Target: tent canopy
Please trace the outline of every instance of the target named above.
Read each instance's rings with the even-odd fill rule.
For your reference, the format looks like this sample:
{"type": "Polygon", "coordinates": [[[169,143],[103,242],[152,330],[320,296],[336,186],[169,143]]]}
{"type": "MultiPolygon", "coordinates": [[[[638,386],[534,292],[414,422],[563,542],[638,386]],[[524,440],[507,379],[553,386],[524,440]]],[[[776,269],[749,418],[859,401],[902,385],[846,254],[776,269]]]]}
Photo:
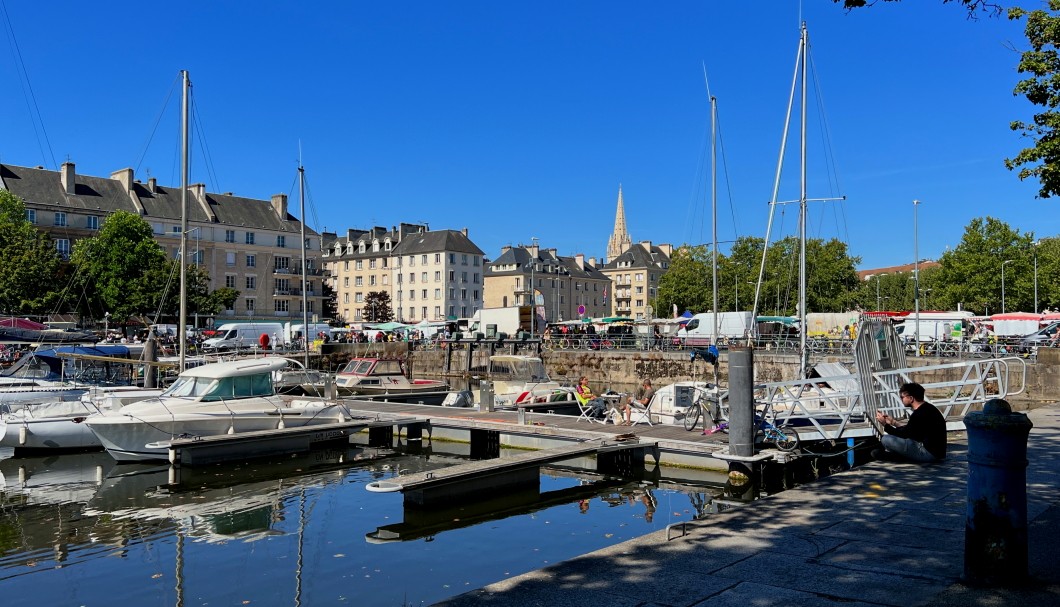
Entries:
{"type": "Polygon", "coordinates": [[[394,321],[390,321],[390,322],[372,325],[366,324],[364,326],[371,329],[385,331],[392,331],[409,327],[409,325],[394,321]]]}

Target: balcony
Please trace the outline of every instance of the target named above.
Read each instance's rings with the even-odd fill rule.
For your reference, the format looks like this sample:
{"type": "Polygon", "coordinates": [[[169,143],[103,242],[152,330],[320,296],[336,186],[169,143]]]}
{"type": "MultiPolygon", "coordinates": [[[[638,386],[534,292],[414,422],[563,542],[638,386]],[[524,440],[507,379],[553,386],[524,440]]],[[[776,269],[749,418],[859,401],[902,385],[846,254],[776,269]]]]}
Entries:
{"type": "Polygon", "coordinates": [[[273,273],[276,274],[291,274],[292,272],[290,268],[273,267],[273,273]]]}

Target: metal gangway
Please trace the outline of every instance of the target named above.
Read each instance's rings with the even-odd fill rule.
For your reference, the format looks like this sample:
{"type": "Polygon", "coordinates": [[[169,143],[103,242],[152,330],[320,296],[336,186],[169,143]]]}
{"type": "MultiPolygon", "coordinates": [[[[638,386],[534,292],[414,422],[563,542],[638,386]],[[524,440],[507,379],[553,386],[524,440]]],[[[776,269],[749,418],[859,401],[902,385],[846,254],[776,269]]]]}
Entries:
{"type": "MultiPolygon", "coordinates": [[[[840,363],[824,363],[811,368],[808,378],[779,382],[756,384],[754,398],[771,422],[779,426],[794,425],[801,441],[830,440],[876,436],[883,434],[875,419],[876,411],[882,411],[897,419],[908,418],[909,411],[900,403],[899,388],[903,383],[916,382],[924,386],[928,400],[942,412],[951,431],[964,430],[963,417],[991,398],[1004,398],[1024,392],[1026,385],[1026,362],[1018,357],[967,360],[926,366],[909,366],[903,342],[888,319],[862,319],[854,345],[853,372],[840,363]]],[[[720,414],[728,419],[728,392],[719,396],[720,414]]]]}

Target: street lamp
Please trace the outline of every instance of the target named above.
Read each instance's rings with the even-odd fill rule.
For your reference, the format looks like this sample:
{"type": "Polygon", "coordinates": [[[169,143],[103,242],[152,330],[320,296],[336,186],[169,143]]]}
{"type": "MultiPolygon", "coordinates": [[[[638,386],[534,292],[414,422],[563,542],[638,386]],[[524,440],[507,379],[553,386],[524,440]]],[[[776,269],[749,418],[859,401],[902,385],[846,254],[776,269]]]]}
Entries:
{"type": "Polygon", "coordinates": [[[881,311],[881,306],[880,283],[880,275],[877,273],[876,278],[877,285],[876,286],[877,312],[881,311]]]}
{"type": "Polygon", "coordinates": [[[1014,261],[1013,259],[1003,261],[1001,268],[1002,272],[1001,273],[1002,298],[1001,313],[1004,314],[1006,310],[1005,295],[1005,266],[1014,261]]]}
{"type": "Polygon", "coordinates": [[[916,199],[913,200],[914,210],[914,290],[915,312],[915,342],[917,345],[916,352],[916,356],[920,357],[919,339],[920,319],[919,296],[919,265],[918,242],[918,208],[920,201],[916,199]]]}
{"type": "Polygon", "coordinates": [[[530,322],[530,338],[533,339],[534,337],[536,321],[536,307],[535,294],[534,275],[537,258],[537,243],[538,239],[535,237],[531,237],[532,245],[531,250],[532,254],[531,261],[531,273],[530,296],[531,315],[530,322]]]}
{"type": "Polygon", "coordinates": [[[1033,256],[1034,268],[1033,274],[1034,284],[1034,313],[1038,314],[1038,278],[1037,255],[1037,248],[1041,241],[1040,239],[1034,242],[1033,256]]]}

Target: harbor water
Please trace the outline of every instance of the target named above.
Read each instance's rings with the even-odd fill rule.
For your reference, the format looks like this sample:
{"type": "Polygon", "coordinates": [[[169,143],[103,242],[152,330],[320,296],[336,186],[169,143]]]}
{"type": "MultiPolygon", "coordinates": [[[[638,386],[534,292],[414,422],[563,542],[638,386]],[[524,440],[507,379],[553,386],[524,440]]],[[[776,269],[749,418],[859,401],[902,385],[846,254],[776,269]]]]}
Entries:
{"type": "Polygon", "coordinates": [[[399,493],[370,493],[364,486],[373,481],[465,462],[467,445],[434,443],[414,454],[358,446],[251,464],[175,469],[165,465],[116,465],[106,453],[17,458],[0,449],[0,582],[5,607],[28,605],[355,605],[425,605],[513,576],[664,528],[669,524],[709,515],[721,481],[701,472],[702,480],[685,486],[654,480],[630,482],[559,468],[544,469],[539,490],[485,497],[442,510],[407,510],[399,493]]]}

